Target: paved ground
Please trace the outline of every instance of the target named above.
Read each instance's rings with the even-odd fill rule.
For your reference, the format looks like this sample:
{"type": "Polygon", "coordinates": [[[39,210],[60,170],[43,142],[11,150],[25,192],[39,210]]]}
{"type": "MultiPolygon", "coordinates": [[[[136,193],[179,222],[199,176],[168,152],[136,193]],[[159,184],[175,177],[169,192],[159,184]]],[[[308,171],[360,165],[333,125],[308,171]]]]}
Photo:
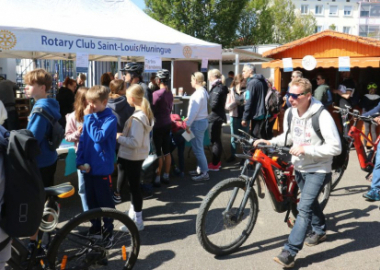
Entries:
{"type": "MultiPolygon", "coordinates": [[[[141,239],[141,246],[139,259],[134,268],[139,270],[156,269],[239,269],[282,269],[272,259],[280,250],[286,240],[290,230],[283,221],[285,214],[279,214],[273,211],[268,196],[259,200],[259,210],[258,219],[252,234],[244,245],[234,254],[222,257],[216,257],[206,252],[200,245],[195,234],[195,221],[199,206],[205,195],[215,184],[224,179],[238,175],[238,166],[226,166],[219,172],[210,172],[211,180],[204,183],[193,183],[187,175],[184,179],[172,178],[172,184],[157,189],[154,198],[144,201],[144,212],[145,230],[140,233],[141,239]]],[[[369,183],[364,179],[365,173],[360,170],[355,152],[351,152],[351,158],[349,167],[336,191],[332,193],[325,211],[328,222],[328,237],[326,243],[313,247],[304,247],[297,257],[295,269],[380,269],[380,222],[379,203],[367,202],[361,196],[368,188],[369,183]]],[[[80,211],[79,195],[75,197],[62,201],[62,221],[66,220],[80,211]]],[[[192,154],[186,161],[187,169],[193,169],[194,157],[192,154]]],[[[123,211],[129,208],[129,202],[124,202],[116,207],[123,211]]],[[[67,180],[75,182],[75,177],[58,177],[60,182],[67,180]]],[[[64,174],[60,170],[57,174],[64,174]]]]}

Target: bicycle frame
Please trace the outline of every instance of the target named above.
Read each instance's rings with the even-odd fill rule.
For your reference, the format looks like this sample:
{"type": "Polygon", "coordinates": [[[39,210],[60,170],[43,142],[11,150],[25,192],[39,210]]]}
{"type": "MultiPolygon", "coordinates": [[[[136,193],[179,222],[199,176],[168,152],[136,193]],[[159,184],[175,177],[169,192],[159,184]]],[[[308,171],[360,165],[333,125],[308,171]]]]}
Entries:
{"type": "MultiPolygon", "coordinates": [[[[243,215],[243,210],[248,200],[248,197],[253,187],[254,183],[260,172],[262,173],[270,195],[275,211],[279,213],[289,210],[289,201],[298,199],[294,196],[295,190],[298,187],[295,181],[294,172],[294,166],[292,165],[285,168],[280,165],[275,157],[272,158],[267,156],[261,149],[256,149],[252,157],[249,157],[249,162],[245,162],[244,167],[240,176],[247,181],[247,188],[245,192],[244,197],[237,213],[237,220],[240,220],[243,215]],[[278,186],[277,179],[272,168],[274,167],[284,172],[287,180],[286,184],[287,190],[285,194],[283,194],[279,191],[278,186]],[[252,177],[249,178],[243,174],[247,168],[248,164],[255,165],[254,171],[252,177]]],[[[233,192],[230,200],[226,207],[226,211],[230,210],[235,200],[239,188],[235,188],[233,192]]]]}
{"type": "MultiPolygon", "coordinates": [[[[367,137],[362,131],[357,128],[356,129],[357,120],[354,120],[354,124],[351,127],[348,133],[348,137],[350,137],[352,141],[351,141],[349,145],[350,147],[353,142],[353,144],[356,150],[360,166],[362,170],[368,172],[372,171],[373,167],[374,167],[373,160],[373,159],[369,161],[367,159],[367,155],[364,149],[364,146],[361,140],[361,137],[365,137],[363,138],[372,145],[375,153],[377,149],[377,146],[380,140],[380,136],[377,137],[375,142],[374,142],[367,137]]],[[[374,154],[373,157],[375,156],[374,154]]]]}

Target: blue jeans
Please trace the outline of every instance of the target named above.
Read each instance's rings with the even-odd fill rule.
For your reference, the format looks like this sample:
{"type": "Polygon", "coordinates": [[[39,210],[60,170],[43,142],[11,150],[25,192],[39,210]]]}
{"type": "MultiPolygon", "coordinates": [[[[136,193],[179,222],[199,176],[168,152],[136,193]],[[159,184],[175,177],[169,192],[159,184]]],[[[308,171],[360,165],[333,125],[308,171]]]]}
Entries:
{"type": "Polygon", "coordinates": [[[83,211],[88,211],[88,207],[85,190],[84,176],[82,172],[79,170],[77,170],[78,178],[78,193],[81,199],[83,211]]]}
{"type": "Polygon", "coordinates": [[[191,128],[190,128],[193,133],[195,137],[191,141],[192,149],[197,159],[197,164],[200,169],[202,173],[207,172],[208,172],[208,167],[207,160],[205,155],[203,142],[204,138],[204,134],[207,129],[208,125],[208,120],[206,119],[201,119],[203,120],[194,121],[191,126],[191,128]]]}
{"type": "MultiPolygon", "coordinates": [[[[247,121],[247,126],[245,127],[241,126],[242,118],[234,117],[230,117],[230,122],[231,134],[237,135],[241,135],[241,134],[238,130],[240,129],[248,133],[249,133],[249,129],[250,121],[247,121]]],[[[231,136],[231,156],[234,156],[236,153],[237,146],[236,145],[235,138],[231,136]]]]}
{"type": "Polygon", "coordinates": [[[378,151],[376,153],[376,160],[375,165],[373,171],[371,187],[371,189],[375,189],[380,192],[380,149],[378,149],[378,151]]]}
{"type": "Polygon", "coordinates": [[[302,173],[296,170],[295,175],[297,184],[301,191],[301,197],[297,207],[299,212],[294,226],[289,236],[288,241],[283,248],[290,252],[293,257],[302,249],[306,236],[309,225],[311,224],[312,230],[318,235],[323,235],[326,231],[325,218],[318,201],[318,197],[325,183],[331,180],[331,173],[302,173]]]}

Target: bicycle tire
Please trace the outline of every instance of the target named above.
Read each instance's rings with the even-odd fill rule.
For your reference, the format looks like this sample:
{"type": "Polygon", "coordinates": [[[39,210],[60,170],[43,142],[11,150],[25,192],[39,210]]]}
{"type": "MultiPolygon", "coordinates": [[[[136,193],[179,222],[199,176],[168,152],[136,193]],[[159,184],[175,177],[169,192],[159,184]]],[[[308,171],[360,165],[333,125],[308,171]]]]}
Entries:
{"type": "Polygon", "coordinates": [[[337,186],[342,178],[345,171],[348,165],[349,161],[349,152],[346,159],[346,160],[343,166],[340,168],[334,170],[334,169],[332,170],[331,187],[331,191],[333,191],[337,186]]]}
{"type": "MultiPolygon", "coordinates": [[[[327,204],[330,196],[331,190],[331,180],[324,185],[324,186],[318,198],[319,203],[322,211],[323,211],[327,204]]],[[[298,214],[297,203],[292,203],[291,206],[292,215],[296,218],[298,214]]],[[[298,193],[297,195],[299,195],[298,188],[294,191],[298,193]]]]}
{"type": "Polygon", "coordinates": [[[109,208],[97,208],[78,215],[57,231],[56,237],[52,241],[47,256],[47,260],[51,269],[61,269],[60,266],[63,256],[72,251],[71,249],[64,250],[66,246],[72,243],[83,246],[73,255],[69,255],[74,257],[81,256],[76,261],[72,263],[67,260],[66,269],[80,269],[82,270],[89,269],[89,265],[83,266],[84,262],[88,263],[90,259],[99,261],[101,259],[104,264],[107,259],[107,264],[112,263],[111,268],[115,270],[120,269],[132,269],[138,257],[140,246],[140,242],[139,233],[135,224],[127,215],[115,209],[109,208]],[[95,241],[88,236],[84,236],[78,229],[89,228],[91,225],[90,221],[96,219],[108,218],[113,219],[112,223],[114,227],[113,232],[113,238],[116,243],[112,243],[112,247],[105,247],[98,241],[106,241],[103,233],[98,237],[102,239],[90,244],[88,241],[95,241]],[[124,252],[121,245],[119,250],[115,245],[125,239],[126,244],[128,243],[127,247],[129,254],[127,252],[127,259],[125,263],[122,257],[124,252]],[[121,262],[116,267],[112,265],[119,263],[110,259],[114,259],[114,257],[121,258],[121,262]],[[122,231],[119,225],[125,225],[128,230],[122,231]],[[101,250],[101,258],[94,256],[101,250]],[[88,248],[88,245],[92,245],[92,249],[88,248]],[[82,264],[80,266],[74,265],[76,263],[82,264]]]}
{"type": "MultiPolygon", "coordinates": [[[[258,211],[258,200],[254,189],[250,192],[246,207],[248,206],[248,213],[246,214],[247,207],[243,213],[242,221],[234,224],[234,220],[228,217],[232,213],[237,210],[242,200],[242,196],[244,195],[246,186],[245,180],[238,178],[230,178],[219,183],[210,190],[204,199],[199,210],[196,221],[196,233],[201,246],[209,253],[217,255],[226,255],[231,253],[238,249],[247,239],[252,231],[256,222],[258,211]],[[221,208],[218,212],[223,211],[221,215],[217,215],[218,209],[210,209],[217,198],[220,202],[222,195],[230,189],[234,189],[238,187],[238,191],[232,209],[227,213],[224,211],[228,201],[222,202],[221,208]],[[218,245],[215,240],[221,241],[224,232],[236,229],[242,227],[236,238],[230,243],[222,245],[218,245]],[[223,224],[220,226],[222,236],[218,235],[215,237],[214,233],[217,228],[212,228],[212,234],[210,234],[208,229],[209,221],[219,223],[215,225],[223,224]]],[[[228,235],[233,235],[229,231],[228,235]]]]}

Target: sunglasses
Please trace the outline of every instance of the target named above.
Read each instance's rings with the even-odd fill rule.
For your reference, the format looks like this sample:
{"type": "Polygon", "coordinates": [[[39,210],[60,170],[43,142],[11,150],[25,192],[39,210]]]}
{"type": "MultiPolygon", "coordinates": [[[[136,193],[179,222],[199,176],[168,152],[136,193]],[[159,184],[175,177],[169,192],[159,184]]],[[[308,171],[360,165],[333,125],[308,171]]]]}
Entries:
{"type": "Polygon", "coordinates": [[[367,90],[373,89],[377,89],[377,84],[375,83],[371,84],[370,83],[367,87],[367,90]]]}
{"type": "Polygon", "coordinates": [[[291,93],[287,93],[288,98],[289,97],[293,97],[291,98],[295,100],[297,99],[298,99],[298,97],[302,95],[306,95],[308,93],[306,92],[298,94],[291,93]]]}

